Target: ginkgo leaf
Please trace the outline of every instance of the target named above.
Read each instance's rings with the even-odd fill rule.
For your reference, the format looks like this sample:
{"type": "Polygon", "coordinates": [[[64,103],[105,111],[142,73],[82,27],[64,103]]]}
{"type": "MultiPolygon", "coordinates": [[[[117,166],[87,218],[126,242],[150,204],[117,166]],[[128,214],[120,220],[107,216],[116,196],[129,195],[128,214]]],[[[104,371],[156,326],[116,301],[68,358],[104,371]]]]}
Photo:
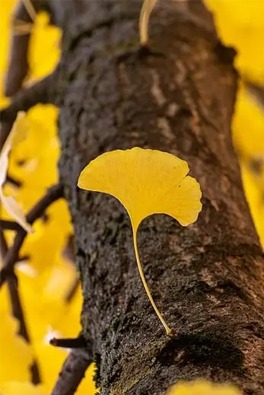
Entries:
{"type": "Polygon", "coordinates": [[[8,165],[8,158],[12,145],[18,142],[25,137],[25,129],[23,123],[24,117],[24,113],[19,113],[11,131],[2,149],[0,156],[0,200],[3,206],[9,214],[12,217],[28,232],[32,232],[31,227],[27,222],[25,217],[21,208],[16,201],[12,196],[5,196],[3,189],[3,185],[5,181],[7,173],[8,165]]]}
{"type": "Polygon", "coordinates": [[[169,388],[165,395],[241,395],[241,392],[234,386],[230,384],[215,384],[208,381],[202,380],[197,380],[189,382],[180,382],[173,386],[169,388]]]}
{"type": "Polygon", "coordinates": [[[133,232],[133,240],[137,264],[144,287],[153,307],[165,328],[168,335],[171,332],[156,306],[153,300],[145,280],[137,248],[137,230],[142,220],[147,217],[153,214],[166,214],[174,218],[182,225],[186,226],[195,222],[202,207],[200,200],[201,196],[201,191],[198,182],[193,178],[187,175],[189,168],[186,162],[171,154],[160,151],[135,147],[129,150],[120,150],[104,153],[89,163],[81,173],[78,182],[78,186],[83,189],[106,193],[116,197],[126,209],[129,215],[131,221],[133,232]]]}

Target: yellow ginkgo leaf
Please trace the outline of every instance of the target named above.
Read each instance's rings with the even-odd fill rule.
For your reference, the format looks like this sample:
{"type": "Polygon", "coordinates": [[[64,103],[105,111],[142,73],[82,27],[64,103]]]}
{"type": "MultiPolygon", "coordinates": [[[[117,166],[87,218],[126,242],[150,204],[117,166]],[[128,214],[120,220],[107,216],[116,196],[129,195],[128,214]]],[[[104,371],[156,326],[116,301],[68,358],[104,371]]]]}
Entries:
{"type": "Polygon", "coordinates": [[[180,224],[185,226],[195,222],[202,207],[200,202],[201,194],[200,186],[195,179],[187,175],[189,170],[187,162],[184,161],[171,154],[160,151],[135,147],[129,150],[118,150],[105,153],[89,163],[81,173],[78,182],[78,186],[83,189],[106,193],[111,195],[117,198],[127,210],[132,224],[134,248],[139,271],[145,289],[155,311],[165,328],[168,335],[171,332],[155,304],[148,288],[143,272],[139,257],[137,246],[137,230],[142,220],[147,217],[155,213],[162,214],[166,214],[176,219],[180,224]]]}
{"type": "Polygon", "coordinates": [[[165,395],[241,395],[241,392],[234,386],[230,384],[216,384],[203,380],[196,380],[189,382],[180,382],[173,386],[169,388],[165,395]]]}

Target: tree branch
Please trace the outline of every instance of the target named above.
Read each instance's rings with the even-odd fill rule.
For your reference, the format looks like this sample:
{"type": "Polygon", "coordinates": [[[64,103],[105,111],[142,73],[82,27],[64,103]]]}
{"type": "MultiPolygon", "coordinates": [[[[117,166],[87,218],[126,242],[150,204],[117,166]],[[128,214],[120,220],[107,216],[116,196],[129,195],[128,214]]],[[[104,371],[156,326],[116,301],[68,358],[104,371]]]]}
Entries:
{"type": "Polygon", "coordinates": [[[5,95],[10,96],[14,95],[21,87],[24,79],[27,75],[29,66],[28,65],[27,55],[30,37],[30,30],[22,34],[18,34],[17,30],[21,25],[28,26],[33,23],[33,21],[26,9],[24,4],[21,0],[17,6],[13,18],[13,30],[11,46],[9,58],[9,64],[5,84],[5,95]]]}
{"type": "MultiPolygon", "coordinates": [[[[3,267],[0,272],[0,288],[6,280],[13,272],[15,264],[17,261],[19,256],[19,252],[22,245],[27,234],[25,230],[21,229],[16,235],[12,246],[6,253],[4,257],[4,262],[3,267]]],[[[61,185],[57,184],[49,189],[48,191],[39,201],[29,212],[26,216],[26,219],[29,224],[33,224],[35,220],[41,217],[47,208],[54,202],[59,199],[63,196],[63,189],[61,185]]]]}
{"type": "MultiPolygon", "coordinates": [[[[68,0],[64,22],[63,48],[68,47],[61,67],[65,84],[70,81],[67,92],[56,99],[61,104],[60,127],[62,154],[60,162],[60,179],[71,192],[67,196],[76,233],[76,252],[84,296],[82,314],[83,334],[92,333],[98,370],[97,381],[103,395],[110,393],[132,395],[147,393],[161,395],[175,381],[203,377],[209,380],[237,384],[245,393],[258,395],[263,387],[263,320],[262,256],[258,241],[243,194],[239,168],[233,148],[230,129],[237,88],[237,75],[232,65],[233,51],[219,46],[212,18],[200,2],[190,2],[195,14],[195,18],[182,8],[184,2],[167,1],[159,2],[151,19],[150,49],[165,56],[133,57],[138,41],[138,13],[131,13],[130,20],[123,18],[90,34],[88,21],[92,14],[94,26],[99,15],[109,19],[116,15],[120,1],[103,2],[83,3],[82,17],[88,24],[72,34],[71,25],[79,22],[79,18],[73,16],[76,2],[68,0]],[[192,174],[200,183],[203,196],[203,210],[196,224],[186,228],[163,216],[149,218],[140,226],[139,243],[146,274],[151,278],[151,288],[175,333],[174,339],[167,339],[148,304],[132,260],[131,231],[123,211],[113,199],[93,194],[88,197],[75,189],[76,174],[91,160],[101,153],[135,146],[156,149],[176,154],[189,163],[192,174]],[[132,54],[117,59],[121,48],[132,54]],[[87,57],[92,60],[87,74],[87,57]],[[71,159],[77,155],[74,167],[71,159]]],[[[140,10],[142,0],[125,3],[140,10]]]]}
{"type": "Polygon", "coordinates": [[[87,355],[92,354],[86,352],[84,353],[79,350],[73,350],[68,356],[65,362],[64,362],[63,366],[56,383],[50,395],[73,395],[76,391],[81,381],[85,375],[85,373],[92,361],[92,359],[88,359],[87,355]]]}
{"type": "Polygon", "coordinates": [[[27,111],[33,106],[38,103],[46,104],[52,102],[50,92],[56,78],[56,69],[55,71],[33,85],[29,87],[18,92],[12,99],[11,104],[7,107],[0,111],[1,121],[2,123],[9,122],[14,122],[19,111],[27,111]]]}

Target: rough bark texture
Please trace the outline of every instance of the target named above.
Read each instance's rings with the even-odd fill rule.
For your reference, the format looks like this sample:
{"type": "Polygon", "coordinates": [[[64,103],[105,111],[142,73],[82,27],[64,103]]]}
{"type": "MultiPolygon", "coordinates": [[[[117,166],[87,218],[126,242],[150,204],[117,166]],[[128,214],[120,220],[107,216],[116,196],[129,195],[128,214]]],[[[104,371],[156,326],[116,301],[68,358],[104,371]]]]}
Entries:
{"type": "Polygon", "coordinates": [[[76,251],[83,289],[84,301],[82,315],[83,332],[88,341],[92,340],[92,353],[97,365],[97,382],[103,395],[159,395],[164,394],[169,386],[181,379],[187,380],[202,377],[218,382],[229,381],[235,383],[249,395],[264,395],[264,381],[263,266],[264,260],[244,196],[239,168],[232,144],[230,128],[237,86],[237,76],[233,68],[231,52],[219,45],[210,14],[196,1],[188,8],[187,3],[174,1],[160,1],[153,13],[151,28],[150,51],[138,51],[138,19],[141,1],[93,1],[67,0],[59,10],[56,0],[50,3],[55,21],[64,28],[63,53],[56,84],[56,96],[60,111],[60,135],[62,150],[60,174],[72,215],[75,231],[76,251]],[[185,229],[167,216],[154,216],[144,221],[139,231],[139,246],[145,273],[155,300],[174,332],[174,338],[167,337],[146,296],[137,271],[132,245],[132,236],[128,217],[116,199],[104,195],[81,191],[76,187],[77,178],[82,168],[100,153],[118,148],[129,148],[134,146],[148,147],[171,152],[188,161],[193,176],[200,182],[203,193],[203,210],[196,224],[185,229]]]}

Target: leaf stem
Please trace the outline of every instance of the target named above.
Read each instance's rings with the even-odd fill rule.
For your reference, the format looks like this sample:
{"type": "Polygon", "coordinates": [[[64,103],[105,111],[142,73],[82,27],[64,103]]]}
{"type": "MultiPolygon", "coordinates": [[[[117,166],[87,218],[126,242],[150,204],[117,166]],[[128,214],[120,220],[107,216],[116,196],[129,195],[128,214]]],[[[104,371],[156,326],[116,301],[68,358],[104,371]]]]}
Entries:
{"type": "Polygon", "coordinates": [[[140,276],[144,287],[152,306],[161,322],[165,329],[166,333],[169,337],[172,331],[168,326],[165,321],[156,305],[153,299],[150,291],[145,278],[141,262],[140,261],[138,249],[137,244],[137,230],[133,230],[133,242],[136,260],[140,276]]]}

